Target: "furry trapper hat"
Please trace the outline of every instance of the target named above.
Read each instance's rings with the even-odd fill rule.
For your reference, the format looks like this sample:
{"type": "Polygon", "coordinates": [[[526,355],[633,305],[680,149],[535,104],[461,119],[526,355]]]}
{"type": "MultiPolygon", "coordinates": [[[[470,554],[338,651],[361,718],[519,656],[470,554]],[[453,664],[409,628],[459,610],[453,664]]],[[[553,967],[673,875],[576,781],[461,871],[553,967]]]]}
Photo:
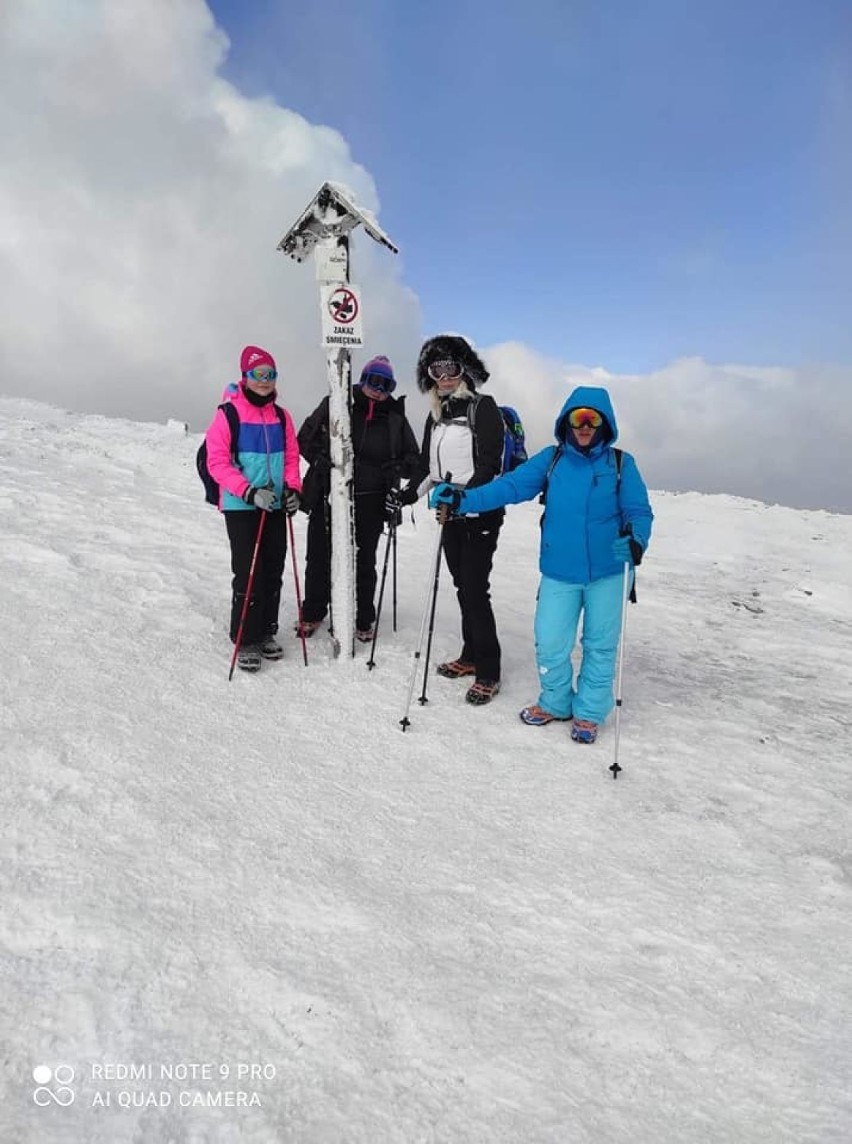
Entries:
{"type": "Polygon", "coordinates": [[[490,375],[482,360],[467,340],[460,335],[442,334],[429,339],[422,346],[417,365],[417,385],[421,392],[426,393],[435,386],[435,382],[428,376],[428,366],[434,362],[449,359],[456,361],[462,366],[466,383],[472,390],[486,383],[490,375]]]}

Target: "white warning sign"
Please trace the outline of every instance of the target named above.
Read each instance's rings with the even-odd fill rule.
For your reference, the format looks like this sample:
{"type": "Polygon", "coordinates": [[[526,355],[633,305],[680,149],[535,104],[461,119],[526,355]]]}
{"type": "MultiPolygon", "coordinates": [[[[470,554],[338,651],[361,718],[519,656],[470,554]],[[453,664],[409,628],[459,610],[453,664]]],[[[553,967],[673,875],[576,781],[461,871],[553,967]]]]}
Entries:
{"type": "Polygon", "coordinates": [[[324,347],[359,347],[363,345],[360,296],[358,288],[350,283],[325,283],[320,285],[323,343],[324,347]]]}

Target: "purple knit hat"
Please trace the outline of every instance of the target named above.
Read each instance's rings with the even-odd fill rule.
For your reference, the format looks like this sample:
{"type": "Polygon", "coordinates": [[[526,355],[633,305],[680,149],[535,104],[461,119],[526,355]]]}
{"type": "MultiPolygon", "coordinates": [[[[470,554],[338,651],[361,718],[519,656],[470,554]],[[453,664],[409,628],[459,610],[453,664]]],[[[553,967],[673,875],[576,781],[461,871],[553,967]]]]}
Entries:
{"type": "Polygon", "coordinates": [[[368,361],[363,368],[357,386],[363,386],[373,374],[382,379],[383,387],[388,394],[392,393],[396,386],[392,364],[386,356],[379,355],[368,361]]]}

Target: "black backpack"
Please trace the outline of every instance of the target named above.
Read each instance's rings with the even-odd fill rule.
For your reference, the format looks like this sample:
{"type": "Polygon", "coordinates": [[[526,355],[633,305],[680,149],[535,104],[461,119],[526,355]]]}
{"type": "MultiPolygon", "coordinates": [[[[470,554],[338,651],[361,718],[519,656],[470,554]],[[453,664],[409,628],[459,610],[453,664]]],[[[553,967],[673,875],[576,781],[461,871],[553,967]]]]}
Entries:
{"type": "MultiPolygon", "coordinates": [[[[207,445],[206,438],[199,447],[196,456],[196,466],[199,477],[204,486],[206,502],[218,507],[220,495],[220,487],[209,471],[207,463],[207,445]]],[[[238,412],[229,400],[221,404],[217,407],[224,412],[231,432],[231,451],[235,464],[237,457],[237,446],[240,422],[238,412]]],[[[274,408],[284,430],[286,444],[286,420],[284,410],[276,404],[274,408]]]]}

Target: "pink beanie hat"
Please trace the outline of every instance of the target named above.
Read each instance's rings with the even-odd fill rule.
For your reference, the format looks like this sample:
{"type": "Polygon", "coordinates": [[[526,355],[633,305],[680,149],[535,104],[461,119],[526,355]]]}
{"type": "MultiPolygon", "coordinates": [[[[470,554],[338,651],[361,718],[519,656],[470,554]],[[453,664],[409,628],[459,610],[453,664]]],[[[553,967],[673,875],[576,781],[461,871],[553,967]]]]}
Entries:
{"type": "Polygon", "coordinates": [[[250,370],[256,367],[265,365],[277,370],[275,360],[269,352],[257,346],[248,345],[242,350],[240,361],[241,374],[245,375],[250,370]]]}

